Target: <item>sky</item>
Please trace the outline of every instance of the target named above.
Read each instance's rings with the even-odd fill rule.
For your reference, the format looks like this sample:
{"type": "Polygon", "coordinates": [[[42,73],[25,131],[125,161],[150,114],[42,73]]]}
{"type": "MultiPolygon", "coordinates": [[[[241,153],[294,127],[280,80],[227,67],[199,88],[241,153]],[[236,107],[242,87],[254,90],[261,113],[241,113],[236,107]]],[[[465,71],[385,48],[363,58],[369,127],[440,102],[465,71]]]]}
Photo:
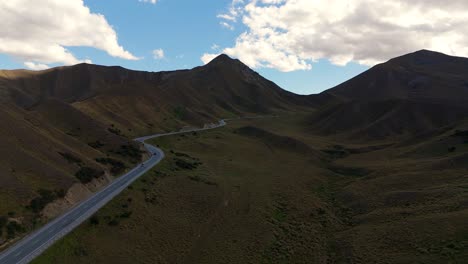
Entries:
{"type": "Polygon", "coordinates": [[[375,65],[397,56],[423,49],[428,49],[459,56],[468,56],[468,0],[454,0],[447,2],[436,0],[193,0],[9,0],[0,2],[0,16],[2,20],[0,31],[0,69],[16,69],[21,68],[40,70],[62,65],[71,65],[84,62],[105,65],[119,65],[133,70],[161,71],[190,68],[202,65],[222,53],[238,59],[287,90],[300,94],[312,94],[321,92],[351,78],[375,65]]]}

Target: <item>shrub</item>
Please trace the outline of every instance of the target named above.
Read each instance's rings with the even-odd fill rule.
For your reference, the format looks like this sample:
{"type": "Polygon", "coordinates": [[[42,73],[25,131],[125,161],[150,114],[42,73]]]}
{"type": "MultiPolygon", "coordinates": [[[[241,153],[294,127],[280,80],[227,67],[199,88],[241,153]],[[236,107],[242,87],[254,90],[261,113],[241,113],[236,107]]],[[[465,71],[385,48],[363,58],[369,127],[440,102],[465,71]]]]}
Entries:
{"type": "Polygon", "coordinates": [[[104,146],[105,146],[105,144],[101,142],[98,139],[97,141],[88,143],[89,146],[96,149],[100,148],[104,146]]]}
{"type": "Polygon", "coordinates": [[[117,219],[113,219],[107,223],[109,224],[107,225],[112,226],[116,226],[120,223],[119,222],[117,219]]]}
{"type": "Polygon", "coordinates": [[[448,152],[454,152],[456,149],[456,147],[452,147],[454,146],[448,148],[448,152]]]}
{"type": "Polygon", "coordinates": [[[41,189],[38,191],[40,196],[35,198],[32,201],[31,199],[29,207],[34,213],[38,213],[43,209],[44,209],[46,205],[52,202],[58,198],[57,194],[54,192],[49,190],[41,189]]]}
{"type": "Polygon", "coordinates": [[[90,182],[94,179],[92,178],[97,178],[103,175],[105,173],[101,170],[99,170],[89,167],[81,167],[80,170],[75,173],[76,178],[78,178],[79,179],[81,183],[85,184],[90,182]]]}
{"type": "Polygon", "coordinates": [[[210,181],[202,178],[199,176],[188,176],[189,179],[196,182],[200,182],[208,185],[217,186],[217,183],[215,182],[210,181]]]}
{"type": "Polygon", "coordinates": [[[121,136],[122,134],[121,135],[121,130],[116,128],[108,128],[108,131],[114,134],[121,136]]]}
{"type": "Polygon", "coordinates": [[[18,223],[15,221],[10,221],[7,225],[7,238],[10,239],[14,238],[16,233],[21,233],[25,231],[23,226],[18,223]]]}
{"type": "Polygon", "coordinates": [[[199,164],[200,163],[196,162],[194,163],[183,160],[184,159],[175,158],[175,164],[179,167],[183,169],[192,170],[197,168],[199,164]]]}
{"type": "Polygon", "coordinates": [[[129,217],[133,214],[132,213],[131,211],[127,211],[123,213],[120,215],[120,218],[131,218],[129,217]]]}
{"type": "Polygon", "coordinates": [[[96,214],[92,216],[91,217],[89,221],[91,225],[99,225],[99,218],[96,214]]]}
{"type": "Polygon", "coordinates": [[[110,165],[112,166],[110,172],[115,175],[122,173],[126,168],[125,164],[122,162],[118,160],[110,158],[98,158],[95,160],[99,163],[106,165],[110,165]]]}
{"type": "Polygon", "coordinates": [[[136,160],[141,160],[143,151],[133,145],[122,145],[115,153],[125,157],[129,157],[136,160]]]}
{"type": "Polygon", "coordinates": [[[2,216],[0,216],[0,230],[7,224],[8,220],[6,217],[2,216]]]}
{"type": "Polygon", "coordinates": [[[57,152],[70,163],[81,163],[82,161],[81,159],[73,155],[74,154],[67,153],[57,152]]]}
{"type": "Polygon", "coordinates": [[[55,191],[56,194],[58,198],[64,198],[66,195],[66,191],[63,189],[59,189],[55,191]]]}
{"type": "Polygon", "coordinates": [[[185,107],[181,106],[178,106],[174,108],[173,111],[174,114],[177,119],[185,119],[187,116],[188,112],[185,107]]]}

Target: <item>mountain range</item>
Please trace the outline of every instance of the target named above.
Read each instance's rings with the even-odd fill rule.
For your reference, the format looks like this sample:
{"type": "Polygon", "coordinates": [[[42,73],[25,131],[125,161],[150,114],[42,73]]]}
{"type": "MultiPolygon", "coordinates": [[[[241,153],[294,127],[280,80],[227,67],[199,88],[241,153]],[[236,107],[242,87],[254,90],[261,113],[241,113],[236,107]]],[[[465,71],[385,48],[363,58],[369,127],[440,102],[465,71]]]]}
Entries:
{"type": "MultiPolygon", "coordinates": [[[[328,137],[330,142],[344,142],[349,145],[369,148],[344,149],[336,148],[325,152],[337,154],[378,150],[387,146],[414,146],[401,155],[412,153],[430,153],[438,144],[435,139],[445,142],[450,137],[439,138],[444,134],[465,126],[468,115],[468,59],[422,50],[386,61],[335,87],[318,94],[303,96],[286,91],[260,75],[238,60],[222,54],[206,65],[194,69],[165,72],[146,72],[129,70],[121,67],[111,67],[87,64],[53,68],[44,71],[0,70],[0,120],[3,125],[0,131],[0,215],[20,216],[27,230],[32,230],[38,222],[44,222],[103,186],[124,170],[130,168],[144,157],[141,146],[131,140],[135,137],[163,131],[170,131],[188,126],[201,126],[219,119],[249,116],[287,116],[299,113],[305,117],[300,122],[301,131],[313,136],[328,137]],[[69,204],[48,208],[43,190],[53,190],[56,199],[65,196],[69,204]],[[83,169],[95,172],[91,180],[82,180],[83,169]],[[38,210],[33,210],[38,198],[41,203],[38,210]]],[[[254,128],[243,128],[249,136],[279,138],[254,128]]],[[[463,162],[466,158],[462,155],[451,159],[449,163],[463,162]]],[[[312,151],[301,142],[294,144],[306,149],[305,154],[312,151]]],[[[298,142],[290,139],[281,139],[285,142],[298,142]]],[[[266,140],[265,144],[274,144],[266,140]]]]}

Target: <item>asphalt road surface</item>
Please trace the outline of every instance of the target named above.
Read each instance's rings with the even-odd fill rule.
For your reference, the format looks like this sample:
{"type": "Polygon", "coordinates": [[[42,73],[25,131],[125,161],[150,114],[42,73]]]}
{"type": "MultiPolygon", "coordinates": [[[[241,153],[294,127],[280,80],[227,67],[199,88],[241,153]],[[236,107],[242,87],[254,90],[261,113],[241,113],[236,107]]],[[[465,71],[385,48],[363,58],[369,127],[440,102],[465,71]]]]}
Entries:
{"type": "Polygon", "coordinates": [[[217,128],[226,125],[225,121],[221,120],[218,124],[212,124],[200,129],[191,129],[175,132],[152,135],[135,139],[143,144],[152,157],[140,164],[124,175],[116,179],[103,189],[84,201],[78,204],[62,215],[58,217],[41,228],[24,238],[13,246],[8,249],[0,255],[0,263],[5,264],[28,263],[38,256],[54,243],[77,227],[101,208],[126,188],[138,178],[157,164],[164,158],[164,151],[143,141],[153,138],[171,135],[200,131],[217,128]]]}

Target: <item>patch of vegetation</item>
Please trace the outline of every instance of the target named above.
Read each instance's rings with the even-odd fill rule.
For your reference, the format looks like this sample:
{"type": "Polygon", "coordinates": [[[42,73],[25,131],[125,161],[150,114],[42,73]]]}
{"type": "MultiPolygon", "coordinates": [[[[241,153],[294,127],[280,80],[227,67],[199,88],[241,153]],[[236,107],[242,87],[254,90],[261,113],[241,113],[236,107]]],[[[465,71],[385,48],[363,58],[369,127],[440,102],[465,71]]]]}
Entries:
{"type": "Polygon", "coordinates": [[[105,146],[105,144],[98,140],[97,141],[88,143],[89,146],[93,148],[98,149],[104,146],[105,146]]]}
{"type": "Polygon", "coordinates": [[[121,130],[117,128],[111,127],[112,128],[108,128],[108,131],[116,135],[121,136],[122,136],[122,134],[121,130]]]}
{"type": "Polygon", "coordinates": [[[52,202],[61,197],[65,197],[65,192],[64,190],[54,191],[44,189],[40,189],[38,192],[40,196],[35,198],[31,200],[29,206],[27,207],[33,211],[33,212],[37,214],[38,213],[44,209],[46,205],[52,202]]]}
{"type": "Polygon", "coordinates": [[[113,219],[109,221],[108,224],[110,226],[116,226],[120,224],[118,223],[120,223],[118,219],[113,219]]]}
{"type": "Polygon", "coordinates": [[[135,162],[141,160],[142,158],[142,154],[145,153],[138,148],[133,145],[123,145],[116,151],[114,151],[115,153],[124,157],[129,157],[135,161],[135,162]]]}
{"type": "Polygon", "coordinates": [[[294,152],[301,154],[305,154],[310,153],[311,150],[309,146],[303,142],[297,139],[286,136],[281,136],[265,130],[256,127],[250,126],[245,126],[234,130],[234,133],[244,136],[261,140],[263,143],[269,147],[273,147],[294,152]]]}
{"type": "Polygon", "coordinates": [[[25,228],[19,223],[15,221],[9,221],[6,227],[7,229],[7,237],[8,239],[12,239],[15,237],[17,233],[21,233],[25,232],[25,228]]]}
{"type": "Polygon", "coordinates": [[[456,147],[453,146],[448,148],[448,152],[450,152],[451,153],[456,151],[456,147]]]}
{"type": "Polygon", "coordinates": [[[3,229],[6,225],[8,222],[8,221],[7,217],[1,216],[0,217],[0,238],[3,234],[3,229]]]}
{"type": "Polygon", "coordinates": [[[188,176],[189,179],[196,182],[200,182],[208,185],[216,186],[219,185],[215,182],[210,181],[201,177],[197,175],[193,176],[188,176]]]}
{"type": "Polygon", "coordinates": [[[95,214],[89,219],[89,223],[92,225],[99,225],[100,221],[99,217],[97,217],[99,216],[95,214]]]}
{"type": "Polygon", "coordinates": [[[340,145],[336,145],[329,148],[328,148],[321,151],[323,152],[331,156],[332,156],[332,158],[338,159],[347,157],[349,155],[349,151],[342,146],[340,145]]]}
{"type": "Polygon", "coordinates": [[[78,164],[82,162],[83,161],[79,158],[70,153],[69,153],[57,152],[70,163],[76,163],[78,164]]]}
{"type": "Polygon", "coordinates": [[[123,162],[115,159],[109,158],[96,158],[96,162],[106,165],[110,165],[111,167],[110,172],[115,175],[121,174],[127,167],[126,166],[123,162]]]}
{"type": "Polygon", "coordinates": [[[454,137],[459,137],[468,138],[468,130],[457,130],[454,132],[455,133],[451,135],[454,137]]]}
{"type": "Polygon", "coordinates": [[[189,158],[191,157],[187,154],[178,152],[175,152],[174,155],[176,155],[178,157],[185,157],[189,158]]]}
{"type": "Polygon", "coordinates": [[[186,118],[188,112],[185,107],[181,106],[178,106],[173,109],[174,116],[178,119],[182,120],[186,118]]]}
{"type": "Polygon", "coordinates": [[[56,194],[58,198],[64,198],[66,196],[66,192],[65,189],[59,189],[55,191],[56,194]]]}
{"type": "Polygon", "coordinates": [[[196,161],[194,162],[190,162],[179,158],[175,158],[173,159],[175,162],[176,166],[177,166],[182,169],[188,170],[192,170],[197,168],[200,164],[201,166],[201,162],[196,161]]]}
{"type": "Polygon", "coordinates": [[[85,184],[90,182],[95,178],[97,178],[103,175],[104,173],[104,171],[96,169],[89,167],[81,167],[80,170],[75,173],[75,177],[79,179],[81,183],[85,184]]]}
{"type": "Polygon", "coordinates": [[[366,176],[372,172],[367,169],[363,168],[352,167],[336,166],[329,166],[328,169],[335,173],[340,174],[346,176],[361,177],[366,176]]]}
{"type": "Polygon", "coordinates": [[[169,176],[167,173],[160,171],[155,170],[154,172],[153,170],[154,175],[158,178],[163,178],[169,176]]]}
{"type": "Polygon", "coordinates": [[[126,211],[122,213],[122,215],[121,213],[119,217],[122,218],[131,218],[129,217],[133,214],[132,213],[131,211],[126,211]]]}

